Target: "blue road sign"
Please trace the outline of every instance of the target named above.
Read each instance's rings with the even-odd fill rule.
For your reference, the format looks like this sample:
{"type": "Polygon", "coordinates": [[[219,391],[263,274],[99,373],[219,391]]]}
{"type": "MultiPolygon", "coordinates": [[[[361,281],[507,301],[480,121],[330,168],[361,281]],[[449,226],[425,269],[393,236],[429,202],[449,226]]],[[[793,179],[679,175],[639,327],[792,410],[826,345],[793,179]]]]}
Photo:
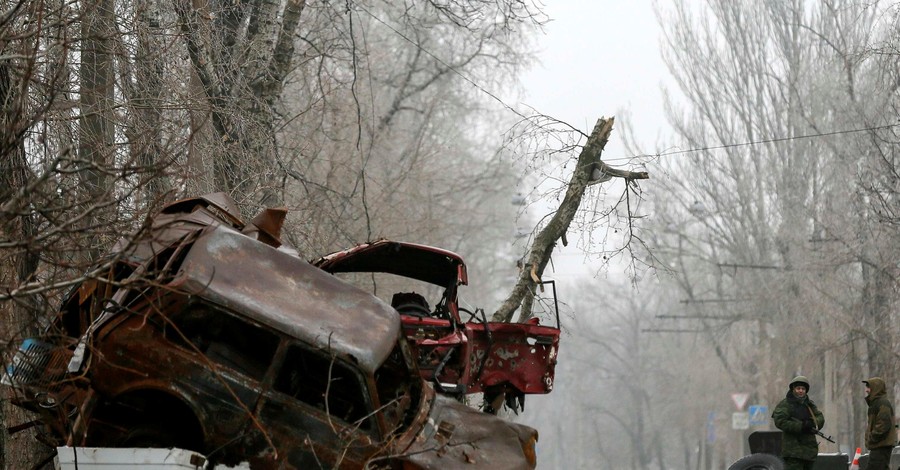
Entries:
{"type": "Polygon", "coordinates": [[[767,406],[761,405],[752,405],[748,407],[749,419],[749,424],[752,426],[759,425],[763,425],[767,424],[769,418],[767,409],[768,410],[767,406]]]}

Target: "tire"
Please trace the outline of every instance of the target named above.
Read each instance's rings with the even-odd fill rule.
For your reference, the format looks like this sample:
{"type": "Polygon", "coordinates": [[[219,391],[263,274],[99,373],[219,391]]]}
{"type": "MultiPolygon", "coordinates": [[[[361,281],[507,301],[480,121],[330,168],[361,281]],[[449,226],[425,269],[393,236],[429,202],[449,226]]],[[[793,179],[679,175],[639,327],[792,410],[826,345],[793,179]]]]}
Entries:
{"type": "Polygon", "coordinates": [[[728,470],[784,470],[784,462],[778,457],[772,454],[756,453],[743,457],[736,461],[728,467],[728,470]]]}

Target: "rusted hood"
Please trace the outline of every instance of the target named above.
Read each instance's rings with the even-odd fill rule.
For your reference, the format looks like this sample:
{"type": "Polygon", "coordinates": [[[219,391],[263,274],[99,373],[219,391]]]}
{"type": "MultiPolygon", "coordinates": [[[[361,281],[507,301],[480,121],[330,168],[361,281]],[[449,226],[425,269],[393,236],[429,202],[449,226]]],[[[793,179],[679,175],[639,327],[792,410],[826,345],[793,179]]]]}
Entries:
{"type": "Polygon", "coordinates": [[[213,225],[204,231],[188,252],[173,283],[190,292],[243,314],[247,317],[311,344],[354,357],[363,368],[373,371],[388,356],[400,333],[400,318],[392,308],[372,295],[343,282],[295,257],[258,242],[222,225],[213,225]]]}
{"type": "Polygon", "coordinates": [[[312,261],[313,265],[331,273],[346,272],[382,272],[415,279],[444,287],[467,284],[467,271],[463,259],[455,253],[431,246],[382,239],[374,242],[361,244],[349,249],[329,254],[312,261]]]}

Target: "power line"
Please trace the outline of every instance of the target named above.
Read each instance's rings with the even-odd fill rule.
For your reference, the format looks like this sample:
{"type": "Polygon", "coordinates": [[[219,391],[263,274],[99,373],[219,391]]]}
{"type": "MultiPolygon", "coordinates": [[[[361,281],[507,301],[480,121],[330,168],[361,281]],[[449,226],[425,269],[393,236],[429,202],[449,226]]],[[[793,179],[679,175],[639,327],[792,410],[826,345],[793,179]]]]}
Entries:
{"type": "Polygon", "coordinates": [[[645,328],[640,330],[641,332],[650,333],[704,333],[708,331],[703,329],[678,329],[656,328],[645,328]]]}
{"type": "Polygon", "coordinates": [[[740,320],[742,317],[735,315],[714,315],[692,314],[677,315],[671,314],[661,314],[656,316],[656,318],[665,319],[699,319],[722,320],[740,320]]]}
{"type": "Polygon", "coordinates": [[[757,299],[751,298],[721,298],[717,299],[713,298],[708,299],[683,299],[678,302],[683,304],[696,303],[720,303],[737,302],[752,301],[757,299]]]}
{"type": "Polygon", "coordinates": [[[790,268],[785,267],[781,266],[771,265],[749,264],[729,263],[717,263],[718,267],[730,268],[734,269],[741,268],[752,269],[775,270],[789,270],[790,268]]]}
{"type": "Polygon", "coordinates": [[[698,152],[743,147],[764,144],[790,141],[794,140],[825,137],[829,136],[864,132],[875,131],[892,128],[900,126],[898,123],[880,126],[874,126],[862,128],[841,130],[796,136],[775,138],[738,143],[726,144],[715,146],[702,147],[651,154],[644,154],[627,157],[620,157],[603,160],[606,161],[631,160],[635,158],[646,157],[659,157],[684,154],[698,152]]]}

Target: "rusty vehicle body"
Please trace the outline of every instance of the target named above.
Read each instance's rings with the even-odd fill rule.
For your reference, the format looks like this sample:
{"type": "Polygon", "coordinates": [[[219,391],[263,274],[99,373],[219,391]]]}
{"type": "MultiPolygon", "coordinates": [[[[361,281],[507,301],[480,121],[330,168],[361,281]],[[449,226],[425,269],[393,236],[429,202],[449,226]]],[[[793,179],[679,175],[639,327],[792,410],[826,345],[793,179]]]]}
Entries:
{"type": "Polygon", "coordinates": [[[271,210],[244,224],[229,197],[218,194],[181,201],[166,207],[142,236],[118,246],[105,264],[71,292],[46,335],[25,341],[2,378],[18,405],[41,413],[56,437],[71,446],[110,447],[175,447],[201,452],[212,462],[231,465],[246,461],[253,469],[296,468],[399,468],[406,469],[457,468],[534,469],[536,430],[478,411],[436,392],[420,375],[396,310],[381,300],[313,266],[278,245],[283,211],[271,210]]]}
{"type": "Polygon", "coordinates": [[[499,398],[515,410],[522,405],[525,394],[546,394],[552,390],[560,333],[556,313],[557,326],[541,325],[535,321],[522,323],[488,322],[482,309],[471,311],[459,305],[459,290],[469,282],[464,260],[455,253],[431,246],[386,240],[379,240],[327,255],[312,261],[313,265],[336,275],[361,275],[366,285],[375,273],[391,275],[391,287],[405,291],[393,295],[391,302],[401,314],[403,330],[413,347],[413,352],[423,377],[433,382],[439,391],[461,395],[483,392],[487,411],[496,411],[499,398]],[[408,292],[413,281],[421,283],[418,288],[423,291],[431,291],[436,299],[433,309],[419,292],[408,292]]]}

